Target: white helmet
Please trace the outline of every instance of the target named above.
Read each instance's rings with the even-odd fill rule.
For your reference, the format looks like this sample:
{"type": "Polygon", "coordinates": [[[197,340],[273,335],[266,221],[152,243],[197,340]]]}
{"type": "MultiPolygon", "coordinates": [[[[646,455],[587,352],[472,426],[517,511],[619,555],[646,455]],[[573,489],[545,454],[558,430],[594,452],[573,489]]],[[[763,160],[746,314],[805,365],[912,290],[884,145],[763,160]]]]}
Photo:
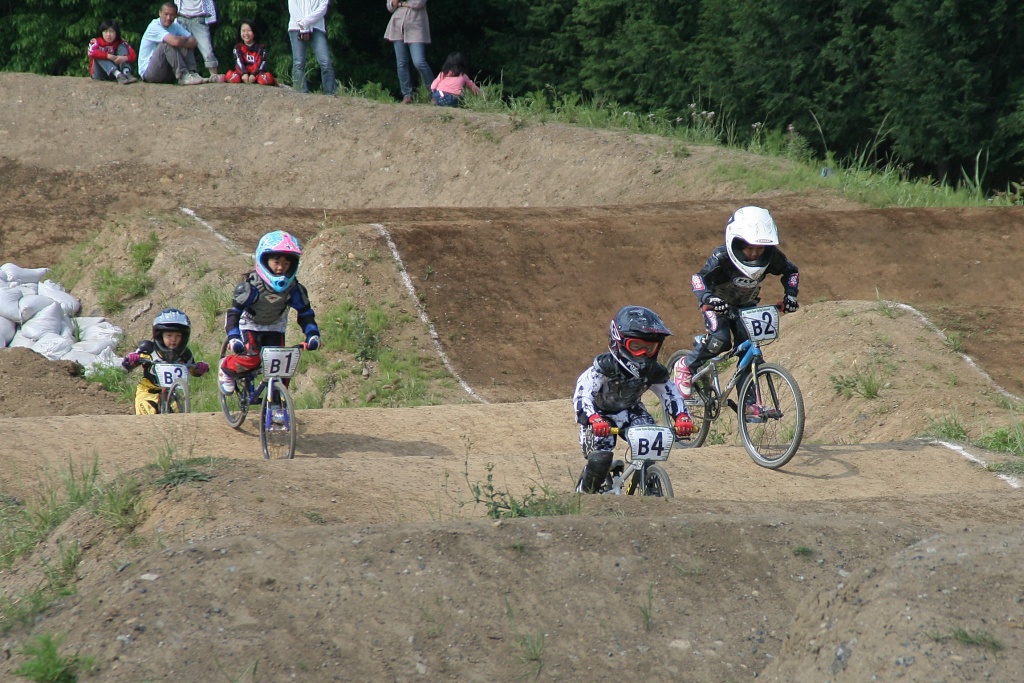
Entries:
{"type": "Polygon", "coordinates": [[[769,212],[765,209],[753,206],[747,206],[739,209],[731,216],[726,226],[725,241],[728,254],[733,264],[745,275],[756,280],[760,279],[775,253],[775,248],[779,243],[777,228],[769,212]],[[750,245],[765,247],[764,252],[755,260],[748,260],[742,250],[750,245]]]}

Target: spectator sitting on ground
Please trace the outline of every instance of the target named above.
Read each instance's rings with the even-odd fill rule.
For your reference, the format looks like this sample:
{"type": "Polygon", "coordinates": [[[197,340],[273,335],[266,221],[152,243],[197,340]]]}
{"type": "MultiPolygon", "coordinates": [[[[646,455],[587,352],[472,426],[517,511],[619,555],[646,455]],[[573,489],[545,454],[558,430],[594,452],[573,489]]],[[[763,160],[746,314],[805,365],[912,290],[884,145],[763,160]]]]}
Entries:
{"type": "Polygon", "coordinates": [[[253,20],[244,20],[240,22],[239,34],[242,42],[236,44],[233,51],[235,66],[224,75],[224,81],[232,83],[253,83],[264,85],[273,86],[277,84],[273,76],[267,69],[266,50],[264,46],[256,42],[257,34],[253,20]]]}
{"type": "Polygon", "coordinates": [[[161,6],[159,16],[150,23],[142,37],[139,52],[139,71],[144,82],[151,83],[172,83],[176,82],[180,85],[196,85],[207,81],[195,71],[196,66],[193,51],[197,44],[195,38],[183,27],[175,21],[177,10],[175,3],[169,0],[161,6]]]}
{"type": "Polygon", "coordinates": [[[89,71],[92,78],[98,80],[116,80],[122,84],[131,84],[138,80],[131,73],[131,62],[136,61],[136,53],[129,43],[121,38],[119,23],[115,20],[106,20],[101,23],[97,36],[90,41],[88,50],[89,64],[89,71]]]}

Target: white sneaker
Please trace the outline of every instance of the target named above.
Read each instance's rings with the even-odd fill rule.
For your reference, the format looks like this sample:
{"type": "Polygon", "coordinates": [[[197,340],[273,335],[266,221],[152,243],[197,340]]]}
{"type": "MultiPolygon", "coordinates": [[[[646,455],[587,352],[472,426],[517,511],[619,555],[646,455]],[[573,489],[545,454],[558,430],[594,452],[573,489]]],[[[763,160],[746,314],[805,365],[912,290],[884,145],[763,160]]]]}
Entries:
{"type": "Polygon", "coordinates": [[[686,364],[684,359],[680,359],[673,370],[673,381],[684,399],[689,399],[692,395],[692,373],[686,364]]]}
{"type": "Polygon", "coordinates": [[[205,83],[207,80],[197,73],[193,72],[188,72],[178,79],[178,85],[195,85],[205,83]]]}
{"type": "Polygon", "coordinates": [[[226,371],[222,368],[218,368],[218,382],[220,390],[223,394],[228,395],[232,394],[236,391],[236,386],[234,378],[226,373],[226,371]]]}

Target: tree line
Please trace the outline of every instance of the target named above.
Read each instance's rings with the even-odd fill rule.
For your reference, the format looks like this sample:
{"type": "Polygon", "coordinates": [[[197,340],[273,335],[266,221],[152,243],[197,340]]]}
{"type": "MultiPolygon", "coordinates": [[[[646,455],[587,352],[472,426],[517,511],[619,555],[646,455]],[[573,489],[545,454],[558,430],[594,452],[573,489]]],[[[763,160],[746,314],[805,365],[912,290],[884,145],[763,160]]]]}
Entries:
{"type": "MultiPolygon", "coordinates": [[[[465,53],[476,81],[500,85],[503,95],[555,98],[576,92],[597,104],[611,103],[690,124],[696,112],[714,112],[725,136],[738,145],[758,135],[799,130],[819,157],[898,164],[908,175],[955,183],[978,183],[996,191],[1024,178],[1024,6],[1007,0],[973,3],[960,0],[499,0],[430,0],[428,7],[433,40],[427,55],[435,71],[451,50],[465,53]]],[[[124,36],[134,45],[158,11],[160,0],[0,0],[0,70],[86,76],[86,45],[104,18],[119,19],[124,36]]],[[[327,15],[328,33],[340,85],[378,83],[397,95],[393,48],[382,37],[389,18],[384,0],[334,0],[327,15]]],[[[275,75],[287,84],[291,73],[286,0],[216,0],[220,21],[214,35],[217,55],[226,70],[241,18],[257,20],[275,75]]]]}

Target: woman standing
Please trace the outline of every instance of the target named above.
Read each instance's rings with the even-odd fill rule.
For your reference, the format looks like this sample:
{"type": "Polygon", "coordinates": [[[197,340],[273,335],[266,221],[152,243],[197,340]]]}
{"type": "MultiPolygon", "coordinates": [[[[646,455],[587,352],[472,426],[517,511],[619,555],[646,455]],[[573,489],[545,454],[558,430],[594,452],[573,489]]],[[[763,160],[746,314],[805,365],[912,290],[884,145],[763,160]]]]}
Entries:
{"type": "Polygon", "coordinates": [[[385,39],[393,43],[396,56],[397,70],[404,104],[411,104],[414,89],[410,66],[410,57],[423,82],[424,86],[429,87],[434,77],[425,55],[425,46],[430,43],[429,21],[426,9],[427,0],[386,0],[387,9],[392,15],[385,33],[385,39]]]}

